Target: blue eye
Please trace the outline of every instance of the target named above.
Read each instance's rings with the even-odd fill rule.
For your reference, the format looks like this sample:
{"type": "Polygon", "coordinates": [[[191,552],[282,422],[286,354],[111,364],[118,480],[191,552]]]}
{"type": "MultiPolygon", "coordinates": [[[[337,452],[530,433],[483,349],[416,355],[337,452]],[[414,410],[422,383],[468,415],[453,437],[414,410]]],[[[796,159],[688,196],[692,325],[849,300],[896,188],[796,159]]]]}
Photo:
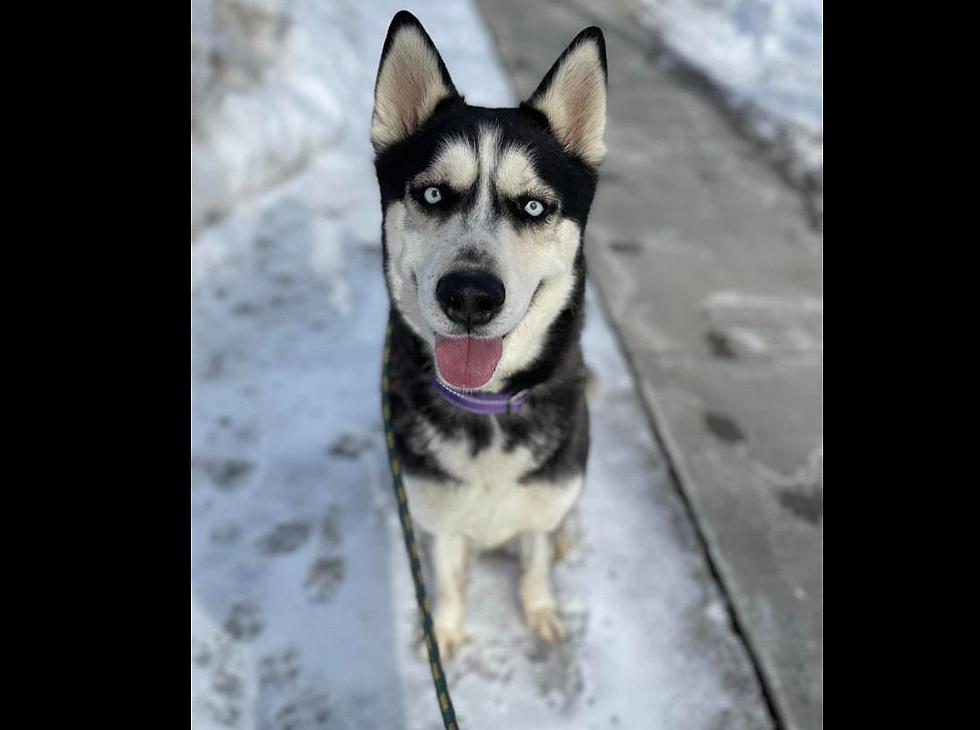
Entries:
{"type": "Polygon", "coordinates": [[[534,217],[540,216],[544,211],[544,207],[542,203],[536,200],[530,200],[524,207],[525,212],[534,217]]]}
{"type": "Polygon", "coordinates": [[[427,187],[423,194],[424,199],[428,204],[433,205],[441,201],[442,199],[442,194],[438,187],[427,187]]]}

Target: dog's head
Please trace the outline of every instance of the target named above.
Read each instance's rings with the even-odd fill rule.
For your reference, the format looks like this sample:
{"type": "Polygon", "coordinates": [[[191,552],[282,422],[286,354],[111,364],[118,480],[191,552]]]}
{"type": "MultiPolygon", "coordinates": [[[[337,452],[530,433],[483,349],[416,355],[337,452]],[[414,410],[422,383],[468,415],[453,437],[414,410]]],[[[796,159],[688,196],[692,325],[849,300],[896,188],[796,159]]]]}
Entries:
{"type": "Polygon", "coordinates": [[[517,108],[491,109],[466,105],[432,41],[415,17],[403,10],[393,19],[382,51],[371,130],[382,201],[385,274],[392,303],[415,333],[432,349],[440,379],[457,388],[493,390],[536,360],[550,327],[580,289],[584,269],[581,240],[597,182],[597,169],[605,153],[606,62],[604,40],[599,28],[585,29],[573,40],[530,97],[517,108]]]}

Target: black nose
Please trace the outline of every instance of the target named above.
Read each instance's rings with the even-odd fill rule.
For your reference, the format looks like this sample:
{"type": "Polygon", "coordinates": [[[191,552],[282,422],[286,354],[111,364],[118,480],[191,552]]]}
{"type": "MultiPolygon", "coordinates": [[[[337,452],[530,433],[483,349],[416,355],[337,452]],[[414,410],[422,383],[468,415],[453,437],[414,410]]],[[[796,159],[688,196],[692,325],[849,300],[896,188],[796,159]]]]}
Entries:
{"type": "Polygon", "coordinates": [[[492,320],[502,308],[505,298],[505,290],[502,280],[488,273],[477,271],[457,271],[445,275],[437,282],[436,297],[449,319],[468,328],[485,324],[492,320]]]}

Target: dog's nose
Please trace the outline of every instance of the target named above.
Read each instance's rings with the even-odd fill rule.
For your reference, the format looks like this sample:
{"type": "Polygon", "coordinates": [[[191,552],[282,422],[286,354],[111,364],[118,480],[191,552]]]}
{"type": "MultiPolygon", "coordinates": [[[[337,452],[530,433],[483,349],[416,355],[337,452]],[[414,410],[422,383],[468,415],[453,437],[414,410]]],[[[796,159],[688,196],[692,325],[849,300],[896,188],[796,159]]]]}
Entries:
{"type": "Polygon", "coordinates": [[[505,287],[500,279],[489,273],[478,271],[457,271],[445,275],[438,282],[436,288],[436,298],[449,319],[468,328],[488,323],[500,312],[505,299],[505,287]]]}

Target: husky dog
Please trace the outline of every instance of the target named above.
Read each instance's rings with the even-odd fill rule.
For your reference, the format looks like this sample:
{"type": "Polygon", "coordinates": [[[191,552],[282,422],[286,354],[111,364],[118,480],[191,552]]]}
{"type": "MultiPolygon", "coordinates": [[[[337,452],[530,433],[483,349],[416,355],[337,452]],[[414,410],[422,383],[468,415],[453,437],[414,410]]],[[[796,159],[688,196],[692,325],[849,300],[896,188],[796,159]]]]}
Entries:
{"type": "Polygon", "coordinates": [[[526,623],[537,636],[551,643],[566,636],[550,579],[556,536],[582,488],[589,443],[589,423],[585,395],[587,377],[581,350],[585,277],[583,234],[597,182],[597,169],[605,153],[606,62],[604,39],[598,27],[584,29],[565,50],[528,100],[516,108],[486,109],[465,104],[431,38],[412,14],[402,11],[393,18],[381,55],[371,129],[383,215],[383,267],[390,300],[391,349],[389,375],[391,419],[413,520],[429,537],[435,583],[434,627],[441,654],[451,658],[463,641],[465,573],[468,551],[489,549],[518,538],[521,567],[519,597],[526,623]]]}

